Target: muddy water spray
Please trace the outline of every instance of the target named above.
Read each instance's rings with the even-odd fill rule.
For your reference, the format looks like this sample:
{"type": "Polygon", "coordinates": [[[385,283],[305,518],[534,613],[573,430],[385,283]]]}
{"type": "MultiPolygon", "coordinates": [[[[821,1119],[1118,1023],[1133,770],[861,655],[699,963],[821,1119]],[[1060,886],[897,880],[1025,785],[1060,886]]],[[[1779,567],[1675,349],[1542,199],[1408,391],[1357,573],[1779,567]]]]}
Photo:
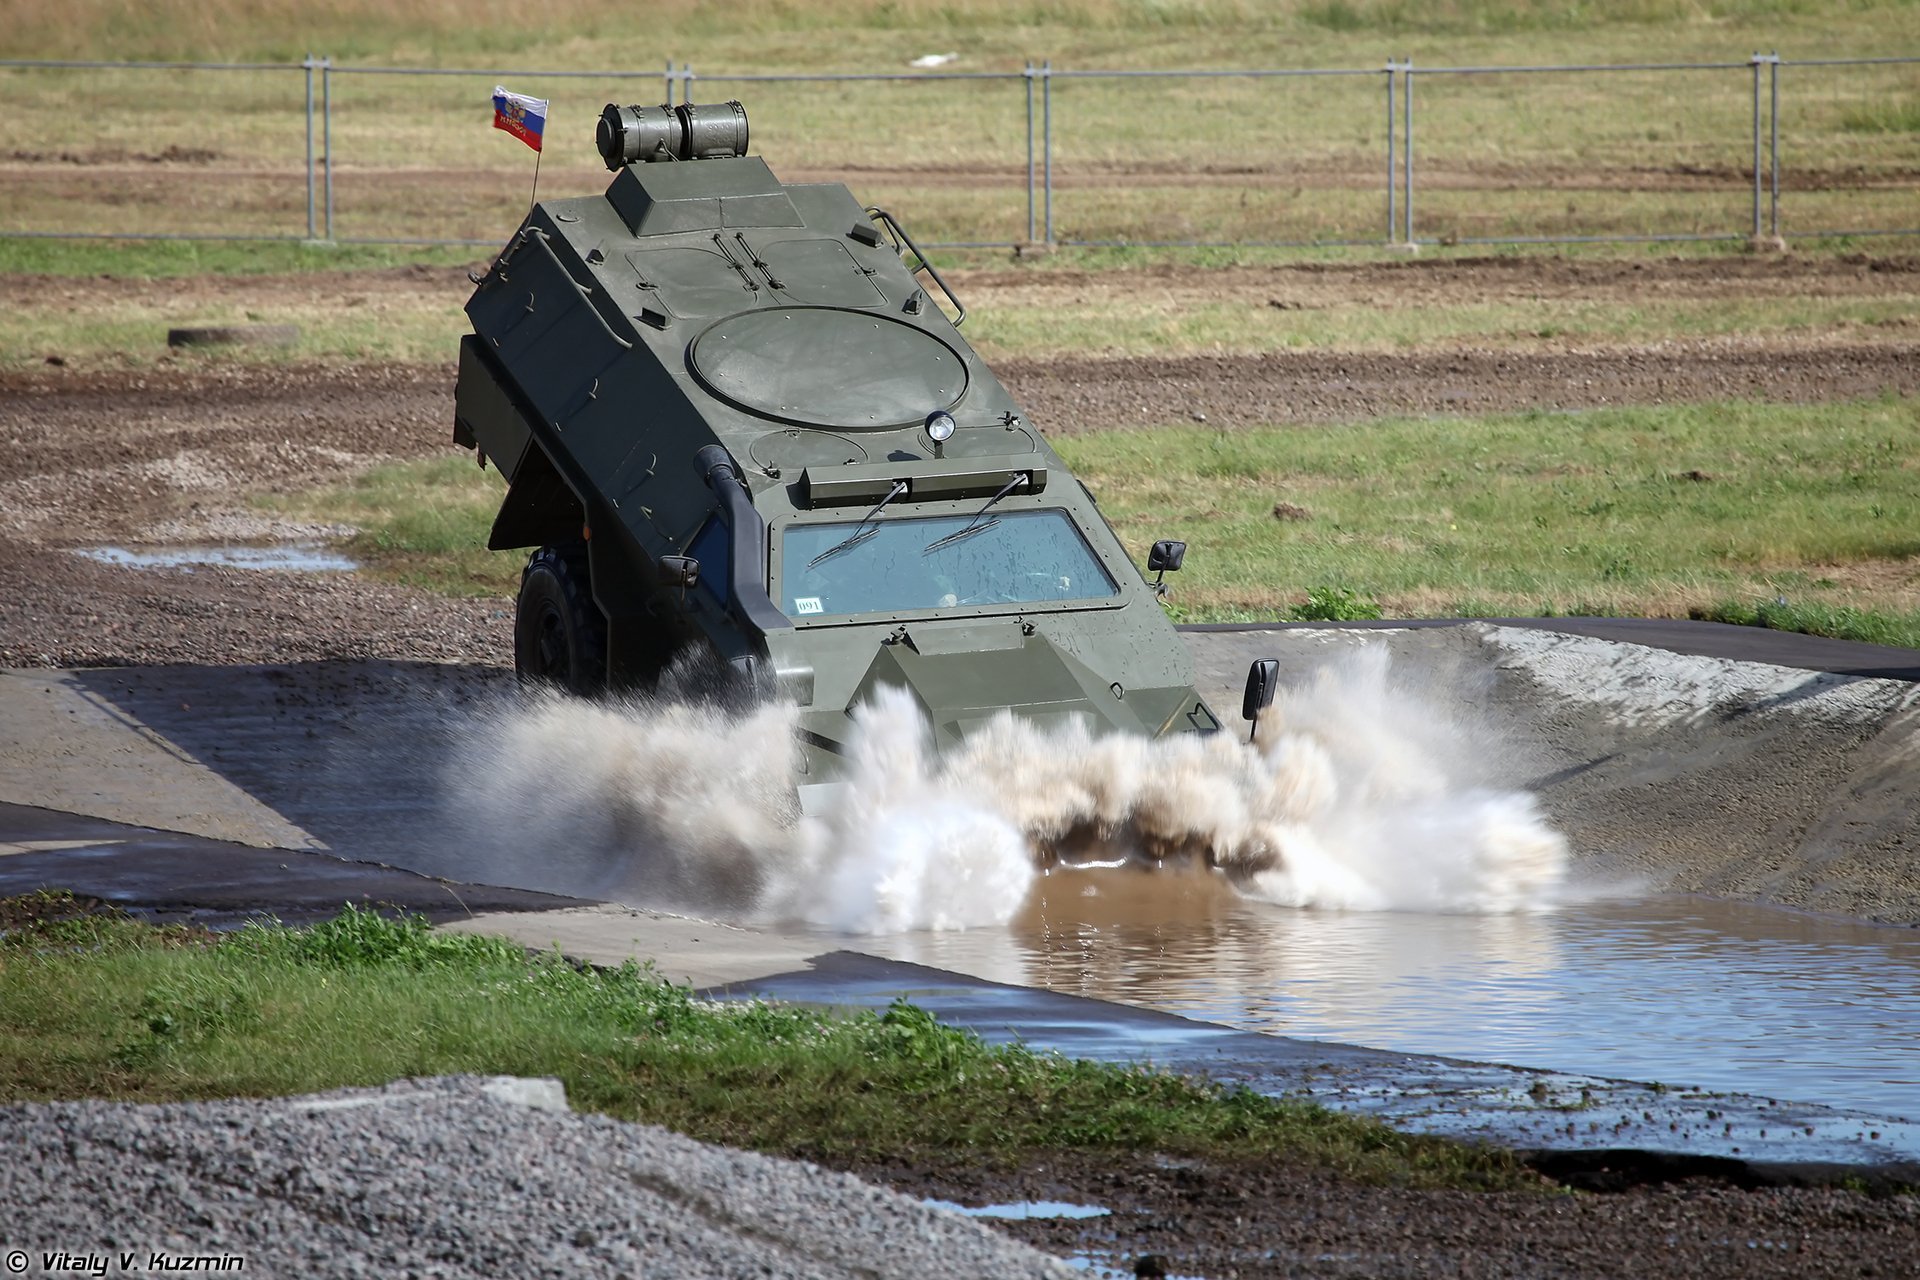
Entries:
{"type": "Polygon", "coordinates": [[[788,787],[795,713],[775,703],[745,709],[670,697],[598,705],[542,695],[495,712],[462,763],[464,805],[479,818],[470,843],[483,852],[485,877],[557,891],[744,918],[802,920],[853,933],[965,928],[1004,923],[1020,908],[1033,877],[1066,849],[1096,843],[1106,856],[1206,856],[1249,895],[1296,907],[1504,912],[1550,906],[1563,881],[1568,851],[1527,794],[1475,788],[1462,775],[1468,752],[1447,719],[1390,684],[1384,651],[1330,667],[1278,700],[1252,746],[1225,734],[1146,740],[1000,718],[936,761],[925,720],[906,691],[887,690],[856,714],[844,799],[829,816],[801,817],[788,787]]]}

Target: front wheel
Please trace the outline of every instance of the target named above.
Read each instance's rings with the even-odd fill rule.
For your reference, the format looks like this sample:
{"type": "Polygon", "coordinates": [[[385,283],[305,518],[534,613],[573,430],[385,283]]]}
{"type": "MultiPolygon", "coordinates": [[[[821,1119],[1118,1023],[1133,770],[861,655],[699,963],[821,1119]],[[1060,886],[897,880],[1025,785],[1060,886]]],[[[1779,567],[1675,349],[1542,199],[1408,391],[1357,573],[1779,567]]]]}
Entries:
{"type": "Polygon", "coordinates": [[[585,546],[543,547],[528,560],[518,598],[515,631],[515,670],[522,683],[547,683],[581,696],[593,696],[605,687],[607,655],[606,621],[592,598],[585,546]]]}

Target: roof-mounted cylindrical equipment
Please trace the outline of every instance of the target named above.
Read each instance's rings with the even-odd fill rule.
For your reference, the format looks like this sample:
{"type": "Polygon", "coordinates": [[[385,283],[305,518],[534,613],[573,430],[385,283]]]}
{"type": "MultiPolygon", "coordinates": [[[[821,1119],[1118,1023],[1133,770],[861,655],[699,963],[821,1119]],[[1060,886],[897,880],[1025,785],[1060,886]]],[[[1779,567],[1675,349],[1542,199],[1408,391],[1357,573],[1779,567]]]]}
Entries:
{"type": "Polygon", "coordinates": [[[623,106],[608,104],[603,111],[596,128],[596,145],[609,169],[616,171],[625,166],[657,158],[677,158],[684,135],[684,129],[674,110],[667,106],[623,106]]]}
{"type": "Polygon", "coordinates": [[[736,100],[720,104],[690,104],[651,106],[607,104],[596,130],[596,146],[610,171],[641,162],[737,157],[746,155],[748,143],[748,119],[743,105],[736,100]]]}

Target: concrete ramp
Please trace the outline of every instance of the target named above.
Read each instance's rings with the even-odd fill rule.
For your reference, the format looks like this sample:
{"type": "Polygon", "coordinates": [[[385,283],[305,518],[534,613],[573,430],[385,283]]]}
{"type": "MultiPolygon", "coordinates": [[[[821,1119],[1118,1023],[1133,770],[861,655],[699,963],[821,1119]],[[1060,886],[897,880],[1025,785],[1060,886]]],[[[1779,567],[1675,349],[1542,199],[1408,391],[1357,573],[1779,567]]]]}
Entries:
{"type": "Polygon", "coordinates": [[[319,841],[224,772],[217,757],[197,755],[168,729],[182,716],[192,715],[194,698],[201,699],[200,719],[225,719],[232,685],[249,677],[227,669],[201,669],[214,679],[164,681],[165,697],[178,697],[177,714],[157,715],[135,689],[150,682],[143,670],[122,673],[19,670],[0,670],[0,800],[257,846],[299,849],[319,848],[319,841]],[[205,690],[219,689],[209,706],[205,690]]]}
{"type": "Polygon", "coordinates": [[[1480,782],[1533,791],[1572,843],[1576,876],[1661,891],[1707,893],[1902,924],[1920,923],[1920,715],[1920,654],[1746,628],[1625,619],[1569,620],[1601,635],[1547,630],[1551,620],[1521,626],[1477,622],[1413,626],[1238,628],[1188,632],[1207,695],[1235,711],[1249,661],[1278,657],[1286,679],[1300,680],[1367,647],[1391,654],[1391,678],[1409,697],[1450,720],[1480,782]],[[1689,651],[1632,642],[1640,636],[1689,651]],[[1877,674],[1842,674],[1819,664],[1877,674]]]}
{"type": "MultiPolygon", "coordinates": [[[[1531,624],[1190,628],[1201,689],[1226,716],[1236,711],[1248,662],[1275,656],[1290,681],[1366,647],[1388,651],[1394,685],[1451,722],[1480,782],[1533,790],[1572,842],[1578,874],[1904,923],[1920,922],[1920,701],[1904,674],[1920,674],[1920,654],[1743,628],[1638,620],[1567,620],[1567,633],[1531,624]]],[[[0,801],[264,847],[313,850],[464,880],[460,814],[444,783],[487,708],[512,695],[512,676],[496,668],[371,660],[250,667],[162,667],[0,672],[0,801]]]]}

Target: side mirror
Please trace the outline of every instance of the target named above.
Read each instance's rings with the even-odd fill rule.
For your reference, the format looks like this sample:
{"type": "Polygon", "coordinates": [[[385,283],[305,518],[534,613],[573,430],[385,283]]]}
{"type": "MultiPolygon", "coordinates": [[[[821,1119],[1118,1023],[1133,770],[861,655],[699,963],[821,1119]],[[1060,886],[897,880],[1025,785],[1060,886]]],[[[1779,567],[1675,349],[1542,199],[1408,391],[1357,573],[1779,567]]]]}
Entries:
{"type": "Polygon", "coordinates": [[[1276,659],[1261,659],[1253,662],[1249,669],[1243,696],[1242,717],[1251,723],[1249,741],[1253,741],[1261,713],[1270,707],[1276,697],[1279,665],[1276,659]]]}
{"type": "Polygon", "coordinates": [[[1186,549],[1186,543],[1176,540],[1160,540],[1151,545],[1148,562],[1148,570],[1158,574],[1151,586],[1157,596],[1165,596],[1168,590],[1164,582],[1164,573],[1172,571],[1178,571],[1181,567],[1186,549]]]}
{"type": "Polygon", "coordinates": [[[661,557],[657,567],[658,581],[661,586],[684,589],[690,588],[698,583],[699,561],[693,557],[673,555],[661,557]]]}

